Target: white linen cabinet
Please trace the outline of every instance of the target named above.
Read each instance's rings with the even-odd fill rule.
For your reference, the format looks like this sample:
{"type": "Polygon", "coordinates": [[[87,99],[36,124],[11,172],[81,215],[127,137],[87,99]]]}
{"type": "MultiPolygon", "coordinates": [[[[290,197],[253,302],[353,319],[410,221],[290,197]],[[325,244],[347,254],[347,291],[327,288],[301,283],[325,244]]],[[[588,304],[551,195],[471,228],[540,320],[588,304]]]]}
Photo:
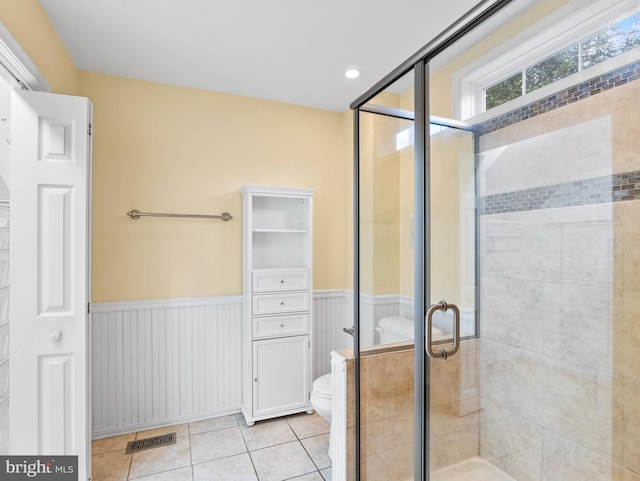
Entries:
{"type": "Polygon", "coordinates": [[[310,398],[311,382],[313,316],[312,307],[313,215],[313,190],[307,189],[247,185],[241,188],[243,199],[243,380],[242,411],[248,425],[252,425],[257,421],[305,411],[311,412],[310,398]]]}

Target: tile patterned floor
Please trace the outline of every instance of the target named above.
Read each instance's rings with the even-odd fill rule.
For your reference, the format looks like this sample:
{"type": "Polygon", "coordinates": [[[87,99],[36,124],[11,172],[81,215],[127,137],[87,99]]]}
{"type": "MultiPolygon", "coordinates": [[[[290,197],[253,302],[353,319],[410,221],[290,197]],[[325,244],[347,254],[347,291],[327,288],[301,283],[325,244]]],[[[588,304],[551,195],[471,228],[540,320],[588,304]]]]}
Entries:
{"type": "Polygon", "coordinates": [[[251,427],[246,426],[243,416],[238,414],[92,441],[92,481],[236,481],[331,481],[331,461],[327,454],[329,441],[329,424],[317,414],[310,415],[302,414],[257,423],[251,427]],[[151,437],[171,432],[177,432],[177,444],[125,455],[126,446],[129,441],[151,437]]]}

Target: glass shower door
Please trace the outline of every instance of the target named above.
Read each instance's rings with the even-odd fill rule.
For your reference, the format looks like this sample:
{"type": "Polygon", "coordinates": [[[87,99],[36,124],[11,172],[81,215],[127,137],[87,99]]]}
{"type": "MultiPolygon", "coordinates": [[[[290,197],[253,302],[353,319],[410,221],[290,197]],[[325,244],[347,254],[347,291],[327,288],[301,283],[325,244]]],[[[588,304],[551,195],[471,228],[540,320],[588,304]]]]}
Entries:
{"type": "Polygon", "coordinates": [[[430,124],[430,173],[429,177],[430,205],[429,211],[430,227],[430,274],[427,285],[431,307],[428,311],[425,331],[427,335],[426,348],[429,358],[428,390],[429,394],[429,468],[432,473],[473,458],[479,451],[480,392],[478,364],[479,352],[479,341],[476,336],[476,214],[474,133],[460,126],[453,127],[442,124],[430,124]]]}
{"type": "MultiPolygon", "coordinates": [[[[432,305],[442,300],[460,307],[462,340],[458,352],[445,361],[437,357],[429,361],[429,479],[440,481],[508,480],[523,481],[639,481],[640,477],[640,219],[640,39],[640,7],[637,2],[554,2],[521,0],[515,2],[430,61],[429,92],[431,114],[465,122],[474,132],[475,158],[462,168],[468,147],[455,139],[462,134],[447,130],[431,135],[429,200],[431,236],[429,290],[432,305]],[[463,240],[468,229],[467,208],[474,210],[475,230],[463,240]],[[478,324],[477,333],[464,329],[478,324]]],[[[446,331],[453,324],[450,309],[435,311],[446,331]]],[[[435,353],[451,344],[448,340],[432,346],[435,353]]]]}

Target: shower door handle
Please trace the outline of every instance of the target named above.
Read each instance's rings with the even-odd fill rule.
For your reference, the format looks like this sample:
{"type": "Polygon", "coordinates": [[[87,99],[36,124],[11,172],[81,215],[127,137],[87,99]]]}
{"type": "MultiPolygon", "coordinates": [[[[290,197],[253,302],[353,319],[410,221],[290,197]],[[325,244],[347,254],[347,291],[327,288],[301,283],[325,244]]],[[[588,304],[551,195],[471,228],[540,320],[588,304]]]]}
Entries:
{"type": "Polygon", "coordinates": [[[440,302],[429,307],[426,318],[426,340],[425,349],[428,356],[432,359],[440,359],[445,360],[450,356],[454,355],[458,351],[460,340],[460,312],[457,306],[453,304],[449,304],[444,301],[440,301],[440,302]],[[451,308],[454,317],[453,330],[453,345],[449,350],[441,349],[436,352],[433,351],[432,346],[432,320],[433,314],[437,311],[441,311],[445,312],[451,308]]]}

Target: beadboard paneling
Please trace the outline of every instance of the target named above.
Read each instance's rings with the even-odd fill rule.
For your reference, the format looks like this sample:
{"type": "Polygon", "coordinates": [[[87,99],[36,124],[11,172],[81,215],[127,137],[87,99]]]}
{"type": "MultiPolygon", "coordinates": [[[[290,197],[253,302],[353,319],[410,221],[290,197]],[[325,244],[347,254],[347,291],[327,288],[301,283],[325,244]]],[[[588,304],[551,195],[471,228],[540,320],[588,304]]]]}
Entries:
{"type": "Polygon", "coordinates": [[[314,294],[313,308],[314,322],[314,356],[313,375],[314,379],[331,372],[331,351],[353,347],[353,338],[342,330],[352,326],[352,312],[348,311],[347,292],[340,290],[334,291],[319,291],[314,294]]]}
{"type": "Polygon", "coordinates": [[[240,400],[242,298],[216,298],[171,301],[167,300],[163,306],[141,303],[123,303],[95,306],[92,317],[92,357],[93,431],[95,437],[168,423],[174,421],[238,411],[240,400]]]}
{"type": "MultiPolygon", "coordinates": [[[[92,357],[93,437],[97,438],[230,413],[239,411],[241,399],[242,296],[157,300],[93,304],[92,309],[92,357]]],[[[314,292],[314,379],[330,371],[330,351],[352,346],[352,338],[341,330],[352,325],[347,310],[347,292],[342,290],[314,292]]]]}

